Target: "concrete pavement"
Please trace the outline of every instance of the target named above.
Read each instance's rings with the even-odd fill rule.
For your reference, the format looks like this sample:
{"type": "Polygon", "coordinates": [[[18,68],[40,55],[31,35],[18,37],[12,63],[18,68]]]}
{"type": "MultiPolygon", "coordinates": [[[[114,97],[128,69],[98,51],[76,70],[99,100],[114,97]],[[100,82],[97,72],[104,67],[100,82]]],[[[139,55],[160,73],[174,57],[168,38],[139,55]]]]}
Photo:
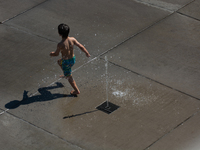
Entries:
{"type": "Polygon", "coordinates": [[[1,79],[0,88],[0,148],[4,150],[20,149],[56,149],[119,150],[161,150],[178,150],[199,150],[199,117],[200,97],[199,92],[200,70],[200,43],[200,17],[198,8],[200,4],[199,0],[177,0],[173,1],[165,0],[139,0],[117,1],[109,0],[93,1],[87,0],[83,2],[62,0],[39,0],[33,1],[25,0],[16,2],[11,0],[6,1],[0,0],[0,36],[1,68],[0,75],[1,79]],[[75,52],[77,61],[73,69],[73,76],[82,93],[76,98],[69,95],[71,88],[68,82],[58,77],[62,73],[56,62],[58,58],[50,58],[49,53],[55,50],[57,42],[61,39],[57,33],[57,26],[63,22],[68,24],[71,28],[70,36],[74,37],[83,44],[92,55],[89,59],[76,47],[75,52]],[[95,108],[107,100],[120,107],[109,115],[95,108]],[[106,64],[105,57],[108,57],[108,68],[106,64]]]}

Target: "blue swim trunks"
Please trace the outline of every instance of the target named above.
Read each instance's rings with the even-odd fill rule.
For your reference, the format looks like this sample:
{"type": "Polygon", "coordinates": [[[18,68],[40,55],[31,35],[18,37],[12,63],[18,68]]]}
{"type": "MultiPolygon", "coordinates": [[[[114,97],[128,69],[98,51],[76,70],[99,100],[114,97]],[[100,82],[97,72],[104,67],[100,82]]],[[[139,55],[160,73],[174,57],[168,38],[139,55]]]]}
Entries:
{"type": "Polygon", "coordinates": [[[75,55],[73,58],[65,60],[66,59],[62,59],[61,62],[62,67],[64,74],[66,77],[71,76],[72,72],[71,68],[75,63],[75,57],[76,59],[75,55]]]}

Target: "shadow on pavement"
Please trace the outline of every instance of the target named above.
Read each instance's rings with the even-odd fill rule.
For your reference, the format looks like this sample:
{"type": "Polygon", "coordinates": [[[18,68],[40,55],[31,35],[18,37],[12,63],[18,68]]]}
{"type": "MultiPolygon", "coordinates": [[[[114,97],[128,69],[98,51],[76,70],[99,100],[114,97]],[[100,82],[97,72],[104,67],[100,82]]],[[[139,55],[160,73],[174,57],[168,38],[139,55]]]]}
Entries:
{"type": "Polygon", "coordinates": [[[92,113],[100,110],[92,110],[94,111],[90,111],[78,114],[67,116],[62,118],[65,119],[75,117],[83,115],[90,113],[92,113]]]}
{"type": "Polygon", "coordinates": [[[36,102],[40,102],[53,100],[58,98],[69,97],[78,97],[74,95],[61,94],[57,93],[53,94],[49,91],[47,91],[52,89],[64,87],[64,85],[62,83],[57,82],[55,83],[58,85],[54,86],[39,88],[38,91],[41,94],[39,95],[29,97],[27,94],[28,94],[28,91],[24,90],[23,97],[22,101],[16,100],[11,101],[5,105],[5,108],[10,109],[15,109],[21,105],[24,105],[36,102]]]}

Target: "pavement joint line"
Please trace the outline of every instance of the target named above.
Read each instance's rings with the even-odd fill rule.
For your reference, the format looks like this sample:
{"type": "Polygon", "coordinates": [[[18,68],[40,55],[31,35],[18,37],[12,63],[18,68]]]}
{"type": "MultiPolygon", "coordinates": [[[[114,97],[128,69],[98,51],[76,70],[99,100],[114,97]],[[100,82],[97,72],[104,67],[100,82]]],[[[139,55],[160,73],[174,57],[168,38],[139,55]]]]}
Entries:
{"type": "Polygon", "coordinates": [[[4,25],[14,29],[22,32],[30,35],[33,36],[41,38],[54,43],[57,43],[57,41],[52,40],[45,37],[41,36],[37,34],[32,33],[18,28],[12,25],[4,24],[2,25],[4,25]]]}
{"type": "Polygon", "coordinates": [[[12,17],[0,22],[0,24],[2,24],[15,18],[31,10],[44,3],[50,0],[46,0],[42,2],[26,10],[21,12],[22,13],[19,13],[12,17]]]}
{"type": "Polygon", "coordinates": [[[199,21],[200,21],[200,19],[196,18],[186,14],[180,12],[176,12],[179,14],[183,16],[185,16],[192,19],[199,21]]]}
{"type": "Polygon", "coordinates": [[[175,12],[177,12],[181,9],[182,9],[187,6],[194,2],[195,1],[197,0],[192,0],[180,8],[175,12]]]}
{"type": "Polygon", "coordinates": [[[9,112],[5,112],[12,116],[30,125],[38,129],[40,129],[40,130],[45,132],[56,137],[57,138],[65,142],[70,145],[74,146],[80,149],[80,150],[84,150],[84,149],[74,144],[59,136],[49,131],[37,126],[36,125],[21,118],[9,112]]]}
{"type": "Polygon", "coordinates": [[[152,146],[159,141],[172,132],[185,123],[195,116],[199,111],[196,112],[187,118],[183,121],[173,128],[168,132],[159,138],[147,147],[143,150],[147,150],[152,146]]]}

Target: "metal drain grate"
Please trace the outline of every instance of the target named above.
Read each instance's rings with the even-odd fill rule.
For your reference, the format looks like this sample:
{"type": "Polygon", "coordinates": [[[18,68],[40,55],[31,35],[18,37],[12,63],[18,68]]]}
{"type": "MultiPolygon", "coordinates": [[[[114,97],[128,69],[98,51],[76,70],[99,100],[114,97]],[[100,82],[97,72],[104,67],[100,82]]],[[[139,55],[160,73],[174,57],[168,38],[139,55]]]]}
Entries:
{"type": "Polygon", "coordinates": [[[101,106],[96,107],[96,109],[100,110],[108,114],[112,113],[113,112],[119,108],[121,106],[118,106],[110,102],[105,101],[105,102],[100,105],[101,106]]]}

